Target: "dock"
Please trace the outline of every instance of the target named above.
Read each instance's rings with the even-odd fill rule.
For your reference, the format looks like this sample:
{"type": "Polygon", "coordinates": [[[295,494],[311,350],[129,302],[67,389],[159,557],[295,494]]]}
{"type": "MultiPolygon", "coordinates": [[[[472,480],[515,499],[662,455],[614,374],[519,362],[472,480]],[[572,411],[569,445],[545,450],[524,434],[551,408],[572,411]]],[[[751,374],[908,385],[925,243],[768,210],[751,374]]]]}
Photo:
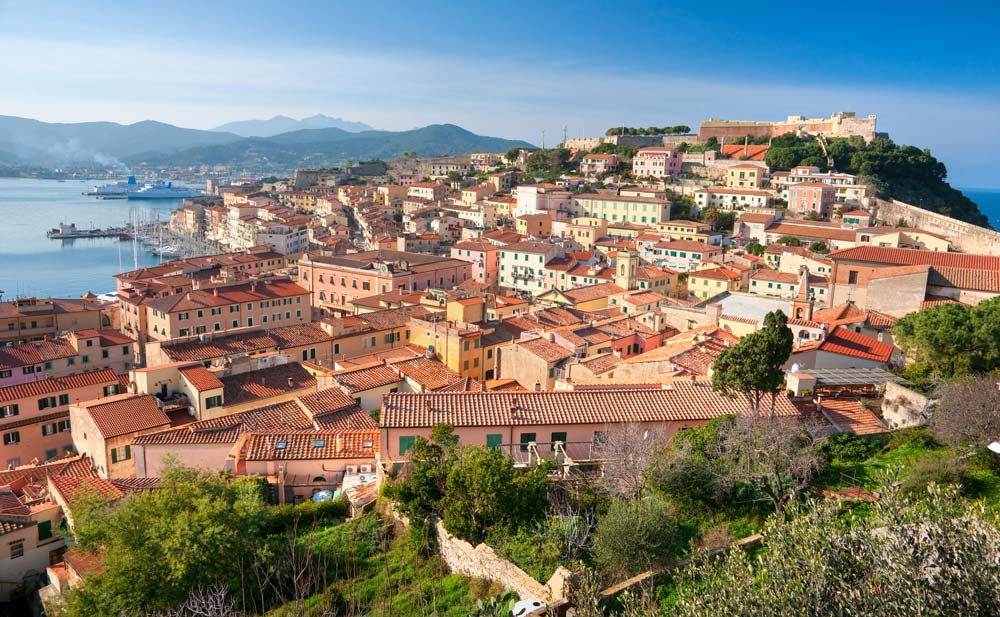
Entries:
{"type": "Polygon", "coordinates": [[[75,224],[68,224],[60,223],[58,227],[50,230],[45,235],[51,239],[103,238],[117,238],[123,240],[130,240],[131,236],[127,228],[87,229],[78,229],[75,224]]]}

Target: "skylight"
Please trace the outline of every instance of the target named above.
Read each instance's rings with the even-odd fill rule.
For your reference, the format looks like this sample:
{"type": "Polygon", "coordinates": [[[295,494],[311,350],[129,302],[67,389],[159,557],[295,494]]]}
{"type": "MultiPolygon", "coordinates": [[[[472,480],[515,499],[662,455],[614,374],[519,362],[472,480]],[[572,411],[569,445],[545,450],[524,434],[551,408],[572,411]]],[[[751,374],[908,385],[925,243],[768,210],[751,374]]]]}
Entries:
{"type": "Polygon", "coordinates": [[[281,450],[286,449],[287,445],[287,441],[278,441],[276,445],[277,450],[281,450]]]}
{"type": "Polygon", "coordinates": [[[319,439],[318,439],[314,441],[314,447],[317,448],[321,448],[325,446],[325,440],[319,439]]]}

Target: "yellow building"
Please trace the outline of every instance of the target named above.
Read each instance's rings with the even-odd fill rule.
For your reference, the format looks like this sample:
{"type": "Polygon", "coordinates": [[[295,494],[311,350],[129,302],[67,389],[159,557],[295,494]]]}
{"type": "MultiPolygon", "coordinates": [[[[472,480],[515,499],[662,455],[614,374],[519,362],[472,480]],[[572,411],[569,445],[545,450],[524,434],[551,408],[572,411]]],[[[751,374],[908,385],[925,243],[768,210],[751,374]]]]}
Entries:
{"type": "Polygon", "coordinates": [[[718,267],[692,272],[688,276],[688,289],[690,294],[701,299],[707,299],[728,291],[737,291],[740,285],[741,277],[740,273],[724,267],[718,267]]]}
{"type": "Polygon", "coordinates": [[[749,188],[753,189],[760,188],[763,183],[763,177],[764,171],[762,167],[747,163],[730,167],[727,172],[726,181],[726,186],[733,188],[749,188]]]}

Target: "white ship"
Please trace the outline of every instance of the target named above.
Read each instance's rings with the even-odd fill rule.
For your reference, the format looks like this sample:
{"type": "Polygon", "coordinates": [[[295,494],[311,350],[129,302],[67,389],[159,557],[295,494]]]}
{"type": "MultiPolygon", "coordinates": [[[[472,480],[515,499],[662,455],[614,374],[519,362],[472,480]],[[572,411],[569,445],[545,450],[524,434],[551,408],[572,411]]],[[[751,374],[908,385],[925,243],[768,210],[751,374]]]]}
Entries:
{"type": "Polygon", "coordinates": [[[202,192],[186,187],[175,187],[169,182],[149,182],[138,184],[134,176],[130,176],[127,182],[120,182],[93,187],[92,191],[84,194],[102,199],[182,199],[200,196],[202,192]]]}

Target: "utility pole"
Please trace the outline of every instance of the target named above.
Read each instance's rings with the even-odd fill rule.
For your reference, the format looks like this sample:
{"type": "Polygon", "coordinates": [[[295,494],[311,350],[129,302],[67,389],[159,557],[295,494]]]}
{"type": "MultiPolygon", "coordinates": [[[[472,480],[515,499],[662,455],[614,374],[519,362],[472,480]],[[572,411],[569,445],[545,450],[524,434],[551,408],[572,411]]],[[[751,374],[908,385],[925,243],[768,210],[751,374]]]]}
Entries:
{"type": "Polygon", "coordinates": [[[546,130],[542,129],[541,134],[542,134],[541,141],[541,149],[545,150],[545,131],[546,130]]]}

